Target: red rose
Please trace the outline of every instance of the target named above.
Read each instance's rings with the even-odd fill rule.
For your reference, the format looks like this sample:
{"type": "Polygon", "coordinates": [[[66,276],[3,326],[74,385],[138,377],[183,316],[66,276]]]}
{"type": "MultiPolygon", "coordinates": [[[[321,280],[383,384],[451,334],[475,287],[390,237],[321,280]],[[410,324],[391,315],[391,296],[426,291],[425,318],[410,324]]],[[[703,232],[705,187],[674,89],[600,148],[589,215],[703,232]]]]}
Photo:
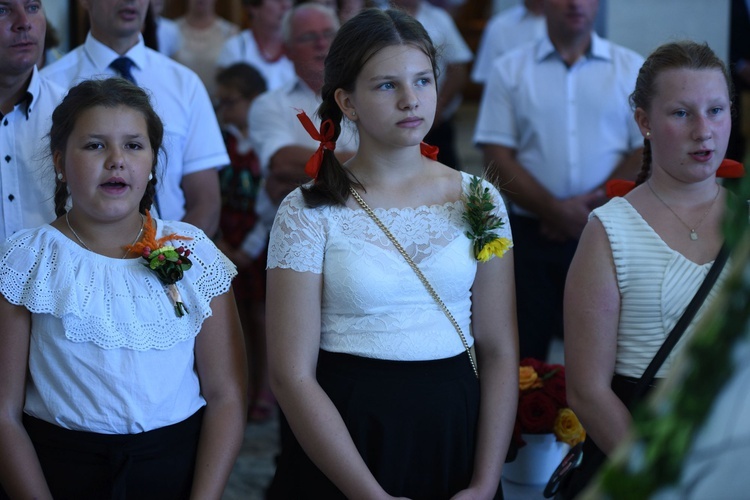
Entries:
{"type": "Polygon", "coordinates": [[[559,377],[557,374],[544,381],[542,391],[551,398],[553,399],[559,408],[567,407],[566,391],[566,387],[564,375],[559,377]]]}
{"type": "Polygon", "coordinates": [[[545,363],[533,358],[525,358],[520,362],[520,366],[529,366],[533,367],[536,372],[541,375],[547,371],[544,367],[549,366],[545,363]]]}
{"type": "Polygon", "coordinates": [[[523,395],[519,401],[518,416],[522,431],[526,433],[536,434],[552,432],[557,412],[557,405],[554,400],[547,395],[541,390],[535,390],[523,395]]]}

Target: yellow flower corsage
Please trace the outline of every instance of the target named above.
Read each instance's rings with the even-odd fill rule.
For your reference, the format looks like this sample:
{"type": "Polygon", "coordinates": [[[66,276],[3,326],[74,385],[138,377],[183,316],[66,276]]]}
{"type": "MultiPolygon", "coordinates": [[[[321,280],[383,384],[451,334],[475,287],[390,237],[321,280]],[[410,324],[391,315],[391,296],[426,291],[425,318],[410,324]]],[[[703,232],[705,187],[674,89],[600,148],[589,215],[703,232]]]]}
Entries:
{"type": "Polygon", "coordinates": [[[495,256],[502,257],[511,245],[510,239],[499,237],[494,231],[504,226],[504,221],[492,212],[496,208],[492,201],[492,197],[489,188],[482,185],[483,178],[474,176],[464,197],[465,207],[463,218],[469,225],[469,230],[465,233],[473,242],[474,255],[478,262],[486,262],[495,256]]]}

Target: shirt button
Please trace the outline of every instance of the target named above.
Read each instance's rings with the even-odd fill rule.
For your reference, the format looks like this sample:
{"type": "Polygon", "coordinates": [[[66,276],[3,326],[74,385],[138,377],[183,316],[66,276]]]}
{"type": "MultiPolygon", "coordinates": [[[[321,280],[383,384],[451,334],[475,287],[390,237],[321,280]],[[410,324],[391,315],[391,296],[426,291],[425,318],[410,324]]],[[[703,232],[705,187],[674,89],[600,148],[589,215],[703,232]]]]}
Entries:
{"type": "Polygon", "coordinates": [[[9,201],[12,201],[10,202],[14,201],[14,197],[15,198],[13,194],[10,194],[8,197],[9,201]]]}
{"type": "Polygon", "coordinates": [[[6,162],[10,162],[11,160],[11,156],[7,155],[5,157],[6,162]]]}

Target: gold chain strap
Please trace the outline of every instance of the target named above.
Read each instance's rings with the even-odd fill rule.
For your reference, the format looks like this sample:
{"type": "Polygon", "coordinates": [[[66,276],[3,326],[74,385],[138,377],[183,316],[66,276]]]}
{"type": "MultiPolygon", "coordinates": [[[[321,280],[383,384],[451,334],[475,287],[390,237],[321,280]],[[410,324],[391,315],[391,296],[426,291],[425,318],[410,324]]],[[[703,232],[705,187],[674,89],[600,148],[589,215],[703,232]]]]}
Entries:
{"type": "Polygon", "coordinates": [[[479,378],[478,372],[475,361],[461,328],[447,307],[419,268],[389,230],[377,216],[357,192],[351,185],[349,188],[351,194],[363,209],[386,235],[405,259],[433,298],[441,308],[456,330],[460,337],[471,364],[473,370],[476,377],[479,378]]]}

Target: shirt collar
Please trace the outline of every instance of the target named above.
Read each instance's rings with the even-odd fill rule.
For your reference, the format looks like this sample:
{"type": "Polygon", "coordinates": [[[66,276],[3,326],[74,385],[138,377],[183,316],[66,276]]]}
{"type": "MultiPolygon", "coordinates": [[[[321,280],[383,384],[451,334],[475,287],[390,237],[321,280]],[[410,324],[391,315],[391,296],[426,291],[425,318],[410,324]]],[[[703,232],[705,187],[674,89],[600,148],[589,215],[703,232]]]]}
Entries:
{"type": "MultiPolygon", "coordinates": [[[[84,50],[87,56],[94,66],[97,73],[104,73],[108,72],[110,63],[121,55],[116,52],[106,45],[94,38],[89,31],[84,44],[84,50]]],[[[147,48],[141,35],[140,34],[138,43],[121,56],[130,58],[134,63],[136,68],[143,71],[146,65],[147,48]]],[[[135,75],[136,81],[138,80],[137,74],[135,75]]]]}
{"type": "MultiPolygon", "coordinates": [[[[598,59],[607,61],[611,60],[610,42],[600,37],[594,32],[592,32],[591,40],[591,44],[588,51],[584,55],[584,59],[598,59]]],[[[535,54],[536,61],[540,62],[554,56],[559,58],[556,50],[550,39],[548,34],[544,35],[537,44],[535,54]]]]}
{"type": "Polygon", "coordinates": [[[292,94],[298,92],[302,92],[310,95],[317,96],[317,95],[299,76],[295,74],[294,80],[291,81],[286,89],[287,94],[292,94]]]}
{"type": "MultiPolygon", "coordinates": [[[[13,107],[21,106],[23,108],[25,115],[27,121],[34,105],[34,101],[39,94],[40,90],[40,78],[36,64],[33,68],[27,89],[13,107]]],[[[4,118],[4,114],[0,111],[0,119],[4,118]]]]}
{"type": "Polygon", "coordinates": [[[35,101],[38,102],[38,97],[40,93],[41,85],[41,79],[36,64],[33,69],[31,78],[27,90],[23,97],[19,102],[19,104],[25,102],[26,106],[25,115],[26,113],[26,119],[28,120],[35,104],[35,101]]]}

